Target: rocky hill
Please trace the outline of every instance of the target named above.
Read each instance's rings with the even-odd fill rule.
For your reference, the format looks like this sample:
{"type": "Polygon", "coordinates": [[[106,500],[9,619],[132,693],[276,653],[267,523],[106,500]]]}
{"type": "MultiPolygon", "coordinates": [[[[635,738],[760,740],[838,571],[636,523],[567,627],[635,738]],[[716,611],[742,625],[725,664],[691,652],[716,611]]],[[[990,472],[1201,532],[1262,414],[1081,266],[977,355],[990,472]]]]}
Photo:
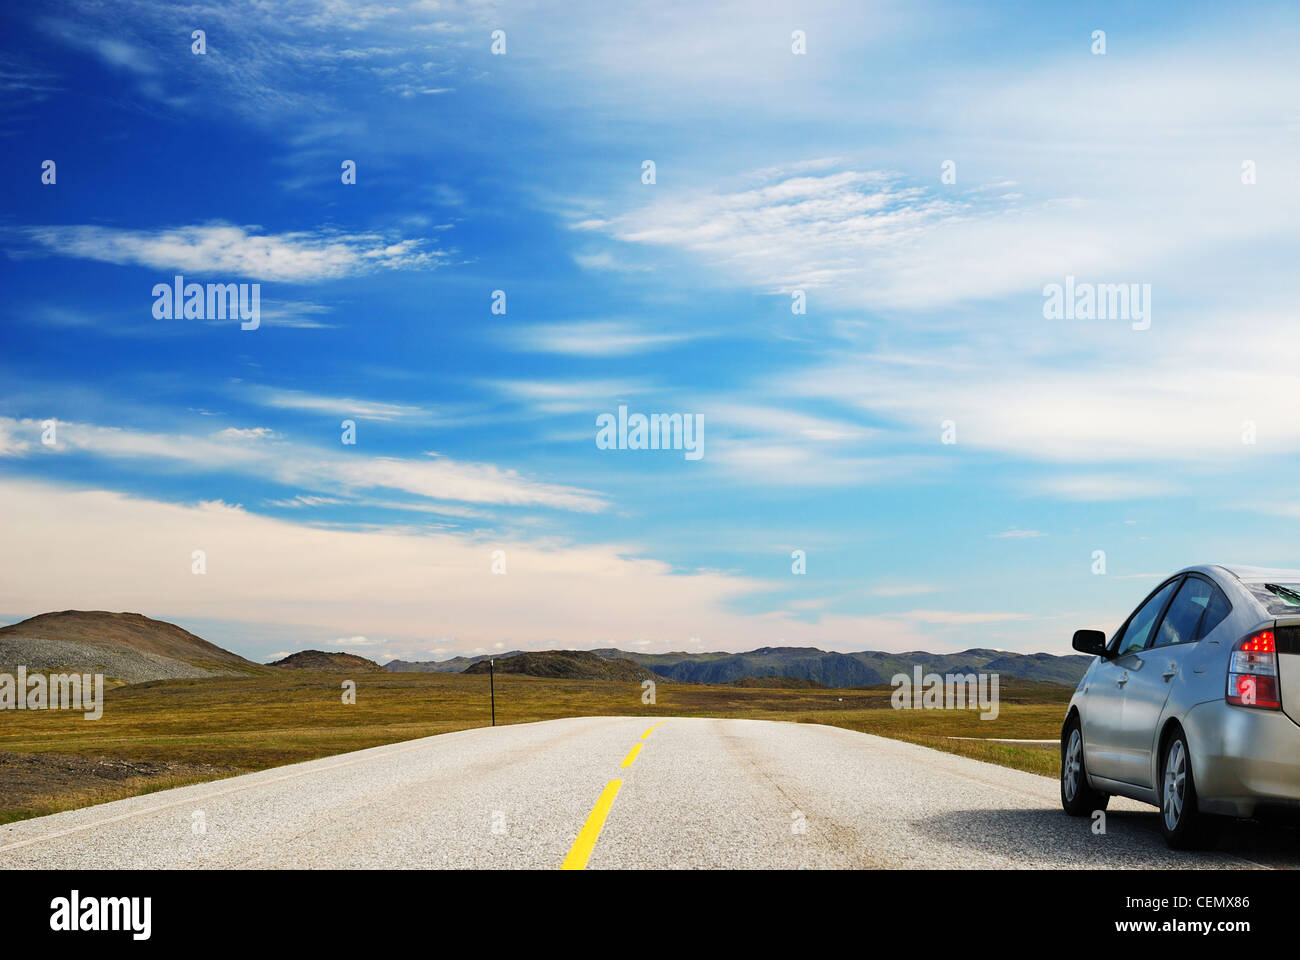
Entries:
{"type": "Polygon", "coordinates": [[[43,614],[0,628],[0,670],[8,672],[23,664],[29,671],[42,673],[68,671],[103,674],[107,679],[125,684],[162,679],[255,673],[264,671],[262,667],[166,621],[155,620],[137,613],[68,610],[43,614]]]}
{"type": "MultiPolygon", "coordinates": [[[[538,677],[631,682],[640,682],[646,679],[663,680],[650,670],[627,659],[603,657],[591,652],[560,650],[555,651],[527,652],[496,660],[494,669],[497,674],[521,674],[538,677]]],[[[485,674],[489,672],[489,663],[484,659],[464,669],[464,674],[485,674]]]]}
{"type": "Polygon", "coordinates": [[[267,665],[276,668],[350,673],[365,672],[383,672],[384,668],[374,661],[356,655],[340,652],[328,652],[316,650],[305,650],[290,655],[267,665]]]}

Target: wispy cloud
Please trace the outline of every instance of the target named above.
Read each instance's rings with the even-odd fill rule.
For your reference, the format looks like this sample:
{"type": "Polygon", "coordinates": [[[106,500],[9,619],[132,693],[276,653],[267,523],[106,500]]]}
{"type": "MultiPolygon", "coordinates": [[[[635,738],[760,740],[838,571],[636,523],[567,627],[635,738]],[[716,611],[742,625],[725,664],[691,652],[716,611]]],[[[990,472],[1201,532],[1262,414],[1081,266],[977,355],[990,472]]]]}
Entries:
{"type": "Polygon", "coordinates": [[[240,383],[233,388],[242,398],[270,408],[304,411],[335,416],[346,416],[383,421],[416,420],[430,420],[433,416],[433,411],[421,406],[363,399],[352,397],[336,397],[280,388],[274,388],[240,383]]]}
{"type": "Polygon", "coordinates": [[[343,505],[346,501],[332,497],[313,496],[300,494],[290,498],[268,501],[268,505],[294,509],[324,506],[343,505]]]}
{"type": "Polygon", "coordinates": [[[0,53],[0,109],[9,112],[44,101],[59,88],[54,76],[48,69],[38,67],[11,52],[0,53]]]}
{"type": "Polygon", "coordinates": [[[605,508],[604,499],[591,491],[530,480],[516,471],[484,463],[461,462],[429,453],[424,459],[346,455],[273,438],[271,432],[260,429],[222,430],[207,436],[148,432],[80,423],[58,423],[56,444],[48,447],[40,442],[41,424],[37,421],[0,418],[0,439],[9,438],[0,448],[8,456],[78,453],[110,458],[171,462],[201,473],[232,472],[273,479],[284,485],[325,494],[380,489],[399,491],[435,501],[541,507],[591,513],[605,508]]]}
{"type": "MultiPolygon", "coordinates": [[[[326,322],[323,318],[332,313],[334,309],[326,305],[303,301],[280,301],[263,299],[261,303],[260,316],[262,325],[306,329],[329,329],[336,328],[338,324],[326,322]]],[[[236,317],[228,322],[233,323],[239,322],[236,317]]]]}
{"type": "Polygon", "coordinates": [[[1176,481],[1154,476],[1125,473],[1089,473],[1048,478],[1042,481],[1038,487],[1042,491],[1066,500],[1099,501],[1126,500],[1165,496],[1177,492],[1179,485],[1176,481]]]}
{"type": "Polygon", "coordinates": [[[997,296],[1042,283],[1042,278],[1062,275],[1064,265],[1081,272],[1111,264],[1098,232],[1055,203],[1029,209],[1008,198],[988,195],[977,189],[940,193],[937,187],[910,184],[898,174],[877,170],[843,170],[790,176],[775,182],[730,189],[678,191],[621,214],[576,222],[577,229],[604,234],[625,243],[672,248],[709,265],[718,276],[771,293],[788,293],[796,289],[824,291],[836,304],[881,308],[922,308],[997,296]]]}
{"type": "Polygon", "coordinates": [[[87,29],[85,24],[48,17],[40,22],[41,27],[50,35],[75,48],[92,54],[109,67],[138,75],[150,75],[158,72],[159,68],[157,58],[133,40],[125,38],[120,27],[114,36],[97,30],[87,29]]]}
{"type": "Polygon", "coordinates": [[[518,350],[579,356],[618,356],[650,352],[669,348],[708,335],[699,331],[673,331],[651,330],[639,324],[625,321],[583,321],[577,322],[540,324],[510,328],[499,332],[495,338],[505,346],[518,350]]]}
{"type": "Polygon", "coordinates": [[[568,413],[589,412],[593,415],[610,409],[610,405],[647,391],[649,387],[643,383],[627,380],[580,380],[558,381],[516,379],[489,381],[486,386],[531,408],[534,412],[551,415],[568,413]]]}
{"type": "MultiPolygon", "coordinates": [[[[1278,414],[1289,407],[1289,362],[1282,341],[1288,320],[1272,309],[1242,309],[1230,323],[1217,313],[1201,308],[1182,310],[1176,320],[1157,316],[1150,330],[1134,331],[1127,322],[1045,322],[1035,305],[1017,317],[1000,317],[996,333],[975,328],[914,351],[836,352],[834,359],[784,378],[783,389],[797,397],[833,400],[908,428],[919,441],[937,442],[943,420],[954,421],[958,451],[966,446],[994,450],[1034,461],[1090,465],[1160,462],[1204,463],[1221,469],[1259,456],[1300,451],[1300,420],[1278,414]]],[[[1037,489],[1085,498],[1124,485],[1123,479],[1080,477],[1042,480],[1037,489]]],[[[1180,486],[1175,475],[1168,473],[1129,483],[1132,494],[1142,496],[1180,486]]]]}
{"type": "Polygon", "coordinates": [[[881,434],[878,430],[852,421],[763,403],[747,402],[738,396],[728,399],[706,398],[700,403],[710,435],[708,461],[724,470],[733,482],[802,487],[833,487],[886,481],[923,468],[923,458],[911,455],[888,455],[884,449],[871,447],[881,434]]]}
{"type": "Polygon", "coordinates": [[[247,277],[265,281],[306,282],[342,277],[384,269],[428,269],[444,261],[446,254],[438,250],[425,250],[423,240],[391,238],[376,233],[354,234],[325,230],[270,234],[258,233],[258,228],[216,223],[155,230],[137,230],[89,225],[29,227],[21,234],[44,250],[61,256],[148,267],[159,270],[247,277]]]}
{"type": "Polygon", "coordinates": [[[367,0],[266,6],[252,1],[196,6],[161,0],[123,0],[109,9],[91,0],[70,0],[68,18],[40,17],[38,25],[46,35],[77,51],[88,53],[111,70],[132,76],[137,94],[174,109],[221,111],[264,126],[332,111],[331,84],[346,80],[354,90],[371,85],[393,98],[450,92],[446,79],[458,71],[466,58],[461,34],[473,23],[481,23],[488,10],[477,5],[462,8],[450,0],[434,8],[426,4],[395,4],[367,0]],[[191,56],[188,35],[199,24],[207,31],[208,56],[191,56]]]}

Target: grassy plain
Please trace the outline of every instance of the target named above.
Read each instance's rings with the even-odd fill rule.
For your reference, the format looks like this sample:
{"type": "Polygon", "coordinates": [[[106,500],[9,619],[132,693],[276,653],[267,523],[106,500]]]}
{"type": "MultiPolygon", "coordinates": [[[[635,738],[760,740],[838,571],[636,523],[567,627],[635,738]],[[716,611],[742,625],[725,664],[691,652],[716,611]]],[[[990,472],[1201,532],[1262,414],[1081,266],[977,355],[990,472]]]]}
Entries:
{"type": "MultiPolygon", "coordinates": [[[[409,739],[487,725],[491,721],[488,678],[482,675],[394,673],[356,675],[356,704],[343,704],[340,675],[306,670],[251,676],[158,681],[106,690],[103,718],[87,722],[79,712],[0,711],[0,823],[187,784],[409,739]]],[[[659,683],[655,705],[642,704],[639,684],[499,675],[495,682],[498,725],[591,715],[732,717],[822,723],[908,741],[1044,775],[1058,775],[1057,750],[987,742],[988,738],[1041,739],[1057,737],[1071,688],[1003,679],[998,719],[982,722],[975,710],[893,710],[889,702],[891,688],[802,689],[659,683]]]]}

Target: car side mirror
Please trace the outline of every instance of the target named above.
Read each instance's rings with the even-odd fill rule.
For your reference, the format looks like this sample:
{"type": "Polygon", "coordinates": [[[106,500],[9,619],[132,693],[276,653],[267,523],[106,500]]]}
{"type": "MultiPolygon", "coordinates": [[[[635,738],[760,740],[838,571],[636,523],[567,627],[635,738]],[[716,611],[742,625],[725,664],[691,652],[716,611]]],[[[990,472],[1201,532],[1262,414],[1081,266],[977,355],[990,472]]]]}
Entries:
{"type": "Polygon", "coordinates": [[[1107,642],[1107,638],[1103,631],[1084,629],[1074,632],[1072,644],[1074,650],[1087,654],[1105,657],[1107,642]]]}

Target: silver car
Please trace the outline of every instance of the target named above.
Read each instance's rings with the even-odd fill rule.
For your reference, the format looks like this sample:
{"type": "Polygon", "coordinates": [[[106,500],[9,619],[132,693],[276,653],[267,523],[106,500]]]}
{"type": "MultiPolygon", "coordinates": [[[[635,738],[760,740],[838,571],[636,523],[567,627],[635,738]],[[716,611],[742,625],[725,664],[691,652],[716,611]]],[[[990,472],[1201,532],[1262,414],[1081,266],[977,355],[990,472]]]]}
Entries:
{"type": "Polygon", "coordinates": [[[1211,842],[1222,816],[1249,817],[1273,808],[1300,812],[1300,571],[1206,564],[1185,569],[1162,583],[1138,606],[1109,641],[1100,630],[1078,630],[1073,637],[1074,649],[1096,656],[1073,695],[1061,733],[1061,799],[1066,813],[1085,817],[1105,807],[1111,795],[1121,795],[1159,806],[1162,830],[1171,848],[1193,848],[1211,842]]]}

